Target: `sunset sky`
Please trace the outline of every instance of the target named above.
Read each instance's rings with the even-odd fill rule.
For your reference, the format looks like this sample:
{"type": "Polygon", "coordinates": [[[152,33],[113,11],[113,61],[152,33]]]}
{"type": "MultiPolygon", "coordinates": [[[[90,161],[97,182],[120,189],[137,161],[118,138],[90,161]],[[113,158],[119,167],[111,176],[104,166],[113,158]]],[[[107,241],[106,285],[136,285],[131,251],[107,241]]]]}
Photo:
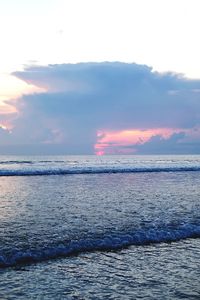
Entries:
{"type": "Polygon", "coordinates": [[[200,154],[200,45],[199,36],[200,20],[199,16],[200,0],[23,0],[0,0],[0,36],[1,40],[0,57],[0,154],[163,154],[200,154]]]}

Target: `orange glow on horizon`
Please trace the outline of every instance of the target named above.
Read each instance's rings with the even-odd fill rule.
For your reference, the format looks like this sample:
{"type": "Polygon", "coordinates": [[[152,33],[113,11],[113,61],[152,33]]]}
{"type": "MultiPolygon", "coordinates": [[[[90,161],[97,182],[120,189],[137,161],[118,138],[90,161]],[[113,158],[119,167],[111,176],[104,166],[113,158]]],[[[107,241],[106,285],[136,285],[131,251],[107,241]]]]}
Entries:
{"type": "Polygon", "coordinates": [[[101,156],[105,154],[103,150],[99,150],[101,151],[98,151],[95,153],[97,156],[101,156]]]}
{"type": "Polygon", "coordinates": [[[96,155],[113,154],[132,154],[136,152],[136,149],[134,149],[134,146],[146,143],[149,140],[154,136],[159,135],[165,139],[169,138],[172,134],[177,133],[184,130],[181,129],[163,128],[155,128],[149,129],[144,130],[140,129],[133,129],[118,131],[97,131],[97,142],[94,147],[96,155]]]}

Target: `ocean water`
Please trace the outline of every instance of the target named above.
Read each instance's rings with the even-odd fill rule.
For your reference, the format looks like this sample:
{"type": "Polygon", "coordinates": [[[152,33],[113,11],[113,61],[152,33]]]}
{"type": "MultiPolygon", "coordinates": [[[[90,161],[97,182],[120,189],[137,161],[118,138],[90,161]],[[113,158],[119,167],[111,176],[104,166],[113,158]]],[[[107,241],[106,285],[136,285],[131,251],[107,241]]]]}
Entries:
{"type": "Polygon", "coordinates": [[[74,156],[16,157],[0,156],[0,299],[200,299],[200,156],[74,156]]]}

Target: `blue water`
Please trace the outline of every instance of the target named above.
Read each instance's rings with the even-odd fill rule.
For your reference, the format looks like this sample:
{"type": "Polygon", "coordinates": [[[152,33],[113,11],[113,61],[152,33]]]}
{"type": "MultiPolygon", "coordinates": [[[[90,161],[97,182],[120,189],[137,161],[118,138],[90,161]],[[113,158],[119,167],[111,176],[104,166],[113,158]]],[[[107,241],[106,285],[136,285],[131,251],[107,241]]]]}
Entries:
{"type": "Polygon", "coordinates": [[[40,157],[11,157],[1,156],[0,162],[0,299],[200,299],[200,160],[200,156],[112,156],[98,157],[94,156],[40,157]]]}

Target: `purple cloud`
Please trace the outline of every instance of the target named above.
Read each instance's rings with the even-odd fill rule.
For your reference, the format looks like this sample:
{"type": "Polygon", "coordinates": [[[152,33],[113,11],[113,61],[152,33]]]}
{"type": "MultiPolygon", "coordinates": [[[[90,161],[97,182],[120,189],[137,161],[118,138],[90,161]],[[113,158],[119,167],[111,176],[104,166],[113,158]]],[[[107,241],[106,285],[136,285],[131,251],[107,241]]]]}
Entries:
{"type": "MultiPolygon", "coordinates": [[[[177,128],[187,130],[200,127],[200,80],[189,80],[178,74],[169,73],[161,74],[153,71],[150,67],[142,65],[113,62],[108,63],[91,63],[69,64],[29,67],[23,71],[13,73],[13,75],[29,83],[46,89],[46,92],[22,96],[15,104],[19,114],[13,122],[14,126],[12,136],[13,147],[17,145],[31,145],[41,150],[35,151],[47,153],[56,151],[60,153],[92,153],[97,137],[97,130],[115,130],[161,128],[177,128]]],[[[155,137],[144,145],[138,148],[138,152],[153,152],[153,144],[156,152],[160,151],[166,141],[159,137],[155,137]]],[[[168,141],[167,150],[176,153],[182,153],[182,148],[180,148],[178,136],[173,136],[168,141]]],[[[196,151],[196,145],[190,147],[191,154],[196,151]]],[[[183,143],[181,147],[189,149],[187,143],[183,143]]]]}

